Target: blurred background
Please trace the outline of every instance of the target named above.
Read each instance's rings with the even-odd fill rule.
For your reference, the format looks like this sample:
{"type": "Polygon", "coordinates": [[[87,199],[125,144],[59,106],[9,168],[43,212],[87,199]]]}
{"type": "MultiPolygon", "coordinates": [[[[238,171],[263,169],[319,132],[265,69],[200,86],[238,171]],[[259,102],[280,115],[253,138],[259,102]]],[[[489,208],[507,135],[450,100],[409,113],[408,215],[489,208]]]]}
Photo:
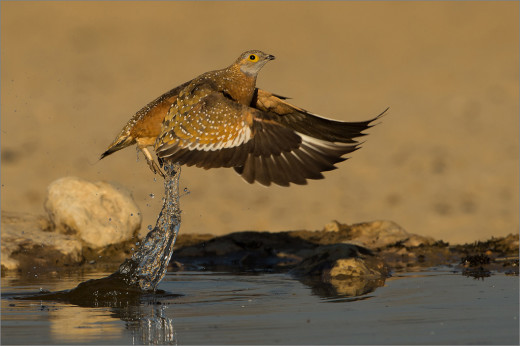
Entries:
{"type": "Polygon", "coordinates": [[[99,157],[134,113],[164,92],[204,72],[229,66],[243,50],[259,49],[276,56],[276,60],[266,65],[258,77],[258,87],[292,98],[291,102],[316,114],[345,121],[367,120],[390,106],[388,114],[364,138],[367,142],[336,170],[325,173],[326,179],[288,188],[248,185],[231,169],[206,170],[183,167],[180,186],[192,192],[181,199],[183,222],[180,232],[221,234],[243,230],[318,230],[331,220],[352,223],[384,219],[395,221],[410,232],[426,235],[454,243],[478,240],[519,232],[519,2],[81,2],[1,2],[1,210],[42,213],[47,184],[63,176],[76,176],[93,181],[104,180],[129,188],[143,215],[142,235],[154,224],[162,204],[163,180],[151,173],[143,157],[138,160],[134,146],[99,161],[99,157]]]}

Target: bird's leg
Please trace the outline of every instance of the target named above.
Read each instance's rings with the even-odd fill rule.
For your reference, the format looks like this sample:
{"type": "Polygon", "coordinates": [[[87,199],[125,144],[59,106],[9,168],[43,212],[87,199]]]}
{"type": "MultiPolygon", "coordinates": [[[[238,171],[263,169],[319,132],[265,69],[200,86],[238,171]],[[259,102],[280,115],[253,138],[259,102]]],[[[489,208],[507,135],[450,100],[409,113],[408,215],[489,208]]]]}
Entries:
{"type": "Polygon", "coordinates": [[[159,166],[154,160],[151,154],[147,148],[143,147],[144,148],[139,148],[143,153],[148,164],[150,168],[155,174],[159,174],[161,177],[165,178],[165,174],[164,173],[159,166]]]}

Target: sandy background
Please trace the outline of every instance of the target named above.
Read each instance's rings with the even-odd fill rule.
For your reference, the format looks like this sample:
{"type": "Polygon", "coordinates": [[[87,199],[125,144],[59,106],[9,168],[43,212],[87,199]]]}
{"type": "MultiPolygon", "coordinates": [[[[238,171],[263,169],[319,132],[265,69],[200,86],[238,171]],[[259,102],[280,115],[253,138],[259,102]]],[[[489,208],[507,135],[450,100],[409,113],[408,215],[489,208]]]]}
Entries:
{"type": "Polygon", "coordinates": [[[42,214],[47,184],[69,174],[94,181],[103,180],[117,183],[131,190],[144,216],[143,233],[155,220],[161,207],[162,183],[154,178],[142,157],[137,163],[135,148],[128,148],[98,162],[98,158],[128,120],[140,108],[165,91],[204,72],[228,66],[245,49],[261,49],[278,57],[261,71],[257,86],[293,98],[292,103],[321,115],[347,121],[366,120],[389,106],[390,112],[377,127],[371,129],[366,143],[335,171],[326,173],[326,179],[288,188],[248,185],[230,169],[205,170],[184,167],[181,184],[192,192],[182,199],[183,217],[182,232],[225,233],[241,230],[271,230],[320,229],[332,219],[347,223],[386,219],[395,221],[411,232],[432,236],[451,242],[465,242],[518,232],[519,222],[519,97],[519,2],[174,2],[1,2],[1,209],[42,214]]]}

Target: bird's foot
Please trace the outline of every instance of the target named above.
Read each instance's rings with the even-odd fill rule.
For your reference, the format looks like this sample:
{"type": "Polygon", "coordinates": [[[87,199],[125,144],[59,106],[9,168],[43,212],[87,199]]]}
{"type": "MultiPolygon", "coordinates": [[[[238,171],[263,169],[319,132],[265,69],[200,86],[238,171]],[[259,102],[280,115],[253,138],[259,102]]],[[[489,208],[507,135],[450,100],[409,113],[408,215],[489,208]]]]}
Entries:
{"type": "Polygon", "coordinates": [[[158,174],[163,178],[167,177],[166,176],[164,172],[161,169],[158,164],[158,163],[153,160],[147,160],[147,162],[149,166],[153,173],[158,174]]]}

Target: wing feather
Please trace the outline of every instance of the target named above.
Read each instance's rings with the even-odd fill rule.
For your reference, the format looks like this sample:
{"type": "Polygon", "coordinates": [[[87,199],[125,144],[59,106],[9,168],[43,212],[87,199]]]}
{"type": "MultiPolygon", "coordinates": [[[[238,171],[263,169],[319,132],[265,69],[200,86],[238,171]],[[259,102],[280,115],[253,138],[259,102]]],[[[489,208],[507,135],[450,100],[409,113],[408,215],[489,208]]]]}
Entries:
{"type": "Polygon", "coordinates": [[[353,138],[364,136],[363,132],[373,126],[372,123],[381,117],[389,108],[370,120],[358,122],[343,122],[325,118],[309,112],[296,106],[292,105],[285,101],[286,98],[268,92],[257,88],[254,100],[254,107],[269,114],[270,118],[300,133],[319,139],[332,142],[353,143],[357,143],[353,138]]]}
{"type": "Polygon", "coordinates": [[[327,119],[310,113],[287,103],[284,98],[258,89],[251,107],[239,104],[222,94],[214,91],[206,91],[212,87],[199,86],[191,89],[202,95],[196,102],[191,101],[188,106],[182,102],[186,92],[181,92],[165,121],[168,130],[162,133],[156,145],[156,152],[161,160],[173,160],[186,165],[206,168],[231,167],[249,183],[256,182],[268,186],[272,183],[287,187],[290,183],[299,184],[306,184],[308,179],[323,179],[322,172],[336,169],[335,164],[347,160],[343,156],[358,149],[359,145],[355,139],[363,135],[363,131],[371,127],[373,122],[383,114],[365,122],[343,122],[327,119]]]}

